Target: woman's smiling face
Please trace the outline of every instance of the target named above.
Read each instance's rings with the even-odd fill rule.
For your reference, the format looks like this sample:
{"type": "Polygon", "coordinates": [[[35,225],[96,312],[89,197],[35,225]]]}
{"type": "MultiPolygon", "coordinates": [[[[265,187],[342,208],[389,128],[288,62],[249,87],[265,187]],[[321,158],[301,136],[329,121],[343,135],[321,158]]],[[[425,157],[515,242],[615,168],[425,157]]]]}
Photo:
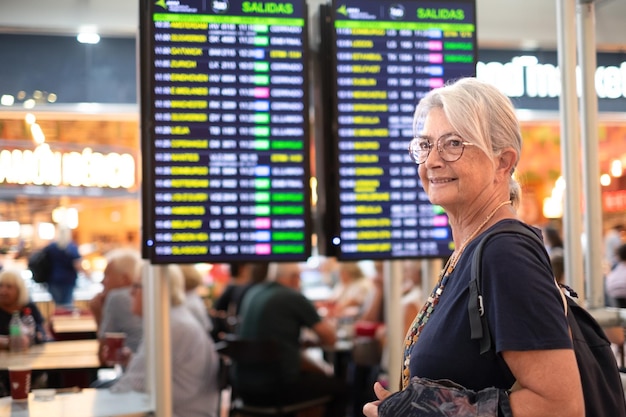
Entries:
{"type": "MultiPolygon", "coordinates": [[[[444,209],[449,210],[456,206],[463,206],[471,203],[493,183],[493,162],[476,146],[466,146],[461,157],[457,161],[447,162],[442,159],[436,146],[438,139],[446,135],[457,134],[441,108],[433,108],[425,119],[420,136],[427,139],[433,146],[425,162],[419,165],[418,171],[425,191],[433,204],[441,205],[444,209]]],[[[472,142],[471,138],[459,138],[463,141],[472,142]]]]}

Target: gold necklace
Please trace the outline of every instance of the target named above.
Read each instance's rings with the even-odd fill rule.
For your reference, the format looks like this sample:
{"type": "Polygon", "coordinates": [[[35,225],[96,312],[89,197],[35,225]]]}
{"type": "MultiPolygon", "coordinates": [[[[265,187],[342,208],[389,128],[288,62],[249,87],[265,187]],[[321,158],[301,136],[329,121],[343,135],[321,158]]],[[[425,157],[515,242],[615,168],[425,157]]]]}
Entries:
{"type": "Polygon", "coordinates": [[[468,244],[474,239],[483,228],[493,217],[501,207],[512,203],[511,199],[500,203],[489,213],[481,224],[475,229],[470,234],[467,238],[465,238],[458,250],[456,250],[448,260],[441,273],[440,276],[448,275],[452,273],[461,255],[465,249],[468,244]]]}

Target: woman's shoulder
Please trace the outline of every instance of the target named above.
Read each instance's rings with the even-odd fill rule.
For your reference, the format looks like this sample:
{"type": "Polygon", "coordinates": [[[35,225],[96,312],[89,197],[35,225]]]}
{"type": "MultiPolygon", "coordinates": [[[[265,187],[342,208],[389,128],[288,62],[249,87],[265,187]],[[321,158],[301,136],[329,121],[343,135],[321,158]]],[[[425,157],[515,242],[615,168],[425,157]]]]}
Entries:
{"type": "Polygon", "coordinates": [[[466,262],[470,262],[476,255],[478,248],[482,243],[481,258],[490,260],[487,264],[483,263],[484,267],[492,269],[524,269],[533,265],[541,265],[542,270],[550,266],[549,259],[542,242],[538,230],[516,219],[504,219],[489,228],[468,245],[466,262]],[[506,231],[515,230],[519,231],[522,227],[533,232],[537,236],[536,240],[520,233],[510,233],[506,231]]]}
{"type": "Polygon", "coordinates": [[[491,249],[502,250],[507,248],[501,248],[501,245],[518,244],[533,245],[531,247],[544,248],[540,229],[525,223],[517,219],[509,218],[500,221],[489,228],[476,239],[476,245],[483,240],[488,238],[490,240],[485,242],[485,248],[490,247],[491,249]]]}

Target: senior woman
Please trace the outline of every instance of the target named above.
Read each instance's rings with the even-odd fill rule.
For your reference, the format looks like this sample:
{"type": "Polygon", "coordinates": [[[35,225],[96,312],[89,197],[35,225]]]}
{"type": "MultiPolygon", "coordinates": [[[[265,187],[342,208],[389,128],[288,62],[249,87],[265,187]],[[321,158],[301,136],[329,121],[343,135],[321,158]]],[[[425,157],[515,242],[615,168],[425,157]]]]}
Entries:
{"type": "MultiPolygon", "coordinates": [[[[536,243],[527,237],[502,233],[489,240],[483,251],[483,293],[487,320],[490,325],[495,353],[480,355],[479,341],[471,339],[467,309],[472,255],[484,233],[518,221],[515,210],[519,206],[521,190],[513,175],[521,154],[521,133],[512,102],[494,87],[473,78],[466,78],[427,93],[417,106],[414,119],[414,137],[408,150],[415,163],[424,189],[432,203],[443,207],[448,215],[456,248],[441,272],[439,282],[425,306],[418,314],[406,337],[402,380],[404,389],[412,376],[434,379],[448,379],[476,391],[490,387],[510,389],[510,404],[514,417],[583,417],[584,404],[579,372],[569,333],[562,299],[540,240],[536,243]]],[[[379,400],[365,405],[364,414],[368,417],[378,416],[379,401],[391,394],[376,383],[375,391],[379,400]]]]}
{"type": "Polygon", "coordinates": [[[44,327],[44,318],[34,302],[32,302],[27,288],[19,270],[9,269],[0,271],[0,337],[1,339],[0,348],[8,348],[9,323],[14,312],[19,312],[22,318],[29,310],[34,319],[36,328],[33,343],[42,343],[47,339],[44,327]]]}

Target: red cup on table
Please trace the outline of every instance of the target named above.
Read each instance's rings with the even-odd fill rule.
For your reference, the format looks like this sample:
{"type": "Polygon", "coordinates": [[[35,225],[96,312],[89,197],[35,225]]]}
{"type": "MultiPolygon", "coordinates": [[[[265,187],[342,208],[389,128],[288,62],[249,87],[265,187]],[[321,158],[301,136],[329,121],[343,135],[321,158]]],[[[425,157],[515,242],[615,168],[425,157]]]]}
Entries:
{"type": "Polygon", "coordinates": [[[31,386],[31,368],[24,366],[13,366],[9,368],[9,377],[11,397],[13,401],[27,401],[31,386]]]}
{"type": "Polygon", "coordinates": [[[104,342],[103,352],[105,364],[108,366],[112,366],[116,364],[120,364],[122,360],[123,354],[123,349],[125,345],[126,334],[122,332],[106,332],[104,342]]]}

